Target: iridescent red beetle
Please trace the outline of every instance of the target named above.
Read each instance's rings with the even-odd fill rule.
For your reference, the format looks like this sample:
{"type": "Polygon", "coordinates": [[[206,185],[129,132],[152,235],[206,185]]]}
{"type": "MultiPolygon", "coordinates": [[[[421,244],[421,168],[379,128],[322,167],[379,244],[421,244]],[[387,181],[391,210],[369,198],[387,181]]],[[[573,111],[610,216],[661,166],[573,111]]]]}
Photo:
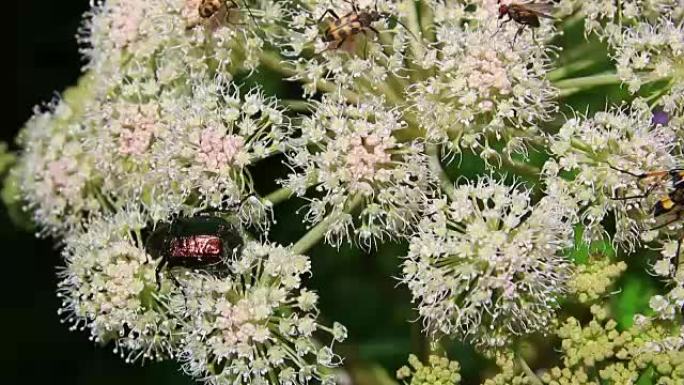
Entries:
{"type": "MultiPolygon", "coordinates": [[[[222,217],[215,215],[200,214],[195,216],[186,218],[178,218],[169,224],[163,224],[155,228],[147,238],[146,247],[148,253],[156,260],[160,260],[156,268],[157,289],[161,289],[161,274],[164,268],[171,269],[177,267],[192,269],[201,269],[216,275],[222,275],[227,273],[228,263],[232,257],[240,253],[243,246],[243,239],[238,224],[232,223],[222,217]]],[[[173,274],[169,274],[172,280],[178,283],[173,274]]]]}

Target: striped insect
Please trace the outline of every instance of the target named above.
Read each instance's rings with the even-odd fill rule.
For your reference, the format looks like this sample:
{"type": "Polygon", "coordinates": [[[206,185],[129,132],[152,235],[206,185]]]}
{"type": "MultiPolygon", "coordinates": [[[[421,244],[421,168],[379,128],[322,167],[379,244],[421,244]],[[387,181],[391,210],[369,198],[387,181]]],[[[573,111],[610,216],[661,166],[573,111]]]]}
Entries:
{"type": "MultiPolygon", "coordinates": [[[[648,181],[649,185],[644,193],[630,196],[614,197],[613,200],[623,200],[644,199],[650,196],[656,189],[669,181],[670,185],[669,189],[666,195],[662,196],[653,206],[651,211],[654,218],[662,217],[673,214],[672,218],[648,230],[655,230],[666,227],[678,221],[684,217],[684,168],[677,168],[641,173],[635,173],[610,166],[614,170],[624,173],[633,177],[640,181],[648,181]]],[[[674,266],[679,266],[679,256],[681,249],[683,239],[679,238],[674,261],[674,266]]]]}
{"type": "Polygon", "coordinates": [[[329,43],[328,49],[338,49],[342,47],[344,43],[350,40],[362,32],[365,36],[370,30],[377,35],[381,33],[372,24],[383,19],[391,20],[402,26],[417,40],[417,38],[407,27],[392,14],[378,11],[376,2],[374,10],[361,10],[358,6],[355,0],[343,0],[352,5],[352,10],[341,17],[332,9],[328,9],[322,14],[317,23],[320,24],[327,15],[331,15],[333,19],[329,21],[327,26],[323,33],[323,41],[329,43]]]}
{"type": "MultiPolygon", "coordinates": [[[[235,11],[237,11],[242,8],[245,8],[255,25],[258,25],[251,11],[251,8],[243,1],[243,5],[241,8],[236,0],[202,0],[198,7],[198,13],[201,19],[207,20],[211,19],[218,23],[222,21],[218,19],[224,19],[223,21],[233,24],[237,24],[229,20],[231,14],[235,11]]],[[[193,27],[198,24],[194,24],[189,27],[193,27]]]]}
{"type": "Polygon", "coordinates": [[[504,20],[495,33],[496,34],[502,28],[503,24],[513,21],[520,25],[513,39],[513,45],[518,37],[527,26],[532,29],[533,39],[534,37],[534,29],[540,27],[540,18],[556,19],[551,14],[554,5],[546,3],[520,3],[514,2],[507,4],[502,4],[501,0],[496,0],[499,5],[498,16],[499,21],[508,15],[508,19],[504,20]]]}

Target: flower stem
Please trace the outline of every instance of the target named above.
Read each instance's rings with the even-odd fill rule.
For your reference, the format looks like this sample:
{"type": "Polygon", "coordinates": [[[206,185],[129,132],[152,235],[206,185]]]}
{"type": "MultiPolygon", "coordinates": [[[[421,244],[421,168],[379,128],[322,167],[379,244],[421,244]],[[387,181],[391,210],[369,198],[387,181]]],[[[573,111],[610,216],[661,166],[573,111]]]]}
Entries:
{"type": "Polygon", "coordinates": [[[569,75],[586,69],[590,67],[597,62],[593,60],[578,60],[548,72],[547,79],[552,82],[556,82],[567,77],[569,75]]]}
{"type": "Polygon", "coordinates": [[[290,198],[293,193],[290,189],[286,188],[281,188],[274,191],[263,197],[263,199],[269,201],[274,206],[290,198]]]}
{"type": "Polygon", "coordinates": [[[429,162],[429,166],[431,170],[438,178],[441,186],[448,196],[452,197],[454,196],[455,188],[453,183],[442,167],[439,152],[439,147],[436,145],[428,145],[426,152],[430,157],[429,162]]]}
{"type": "Polygon", "coordinates": [[[504,166],[505,166],[516,174],[530,177],[538,179],[541,171],[538,167],[518,161],[514,159],[505,156],[501,158],[504,166]]]}
{"type": "Polygon", "coordinates": [[[298,112],[310,112],[312,109],[312,103],[304,100],[288,99],[284,99],[280,101],[288,110],[298,112]]]}
{"type": "Polygon", "coordinates": [[[516,354],[516,359],[517,357],[518,362],[525,373],[529,381],[534,385],[543,385],[543,383],[539,377],[535,374],[524,359],[520,354],[516,354]]]}
{"type": "MultiPolygon", "coordinates": [[[[305,253],[314,246],[322,239],[323,239],[327,231],[331,224],[338,220],[338,215],[334,214],[326,216],[322,221],[312,228],[293,245],[291,249],[292,253],[297,254],[303,254],[305,253]]],[[[347,206],[343,212],[351,212],[364,201],[361,195],[357,195],[347,206]]]]}
{"type": "Polygon", "coordinates": [[[599,86],[617,84],[623,83],[622,81],[616,73],[607,73],[561,80],[555,82],[554,86],[561,89],[561,96],[566,96],[573,93],[599,86]]]}

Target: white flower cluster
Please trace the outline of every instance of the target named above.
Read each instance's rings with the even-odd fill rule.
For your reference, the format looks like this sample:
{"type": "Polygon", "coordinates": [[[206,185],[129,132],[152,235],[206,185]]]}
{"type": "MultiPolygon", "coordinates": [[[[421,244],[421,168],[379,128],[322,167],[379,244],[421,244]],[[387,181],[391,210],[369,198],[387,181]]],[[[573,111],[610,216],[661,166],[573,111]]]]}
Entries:
{"type": "Polygon", "coordinates": [[[84,84],[81,89],[65,93],[63,98],[55,101],[44,110],[36,109],[35,114],[27,123],[18,140],[23,145],[23,155],[14,171],[18,179],[23,198],[35,221],[41,226],[44,233],[61,236],[68,230],[76,228],[89,212],[99,211],[106,202],[97,194],[102,178],[95,165],[95,158],[83,148],[82,143],[91,133],[88,128],[82,124],[83,108],[79,99],[89,98],[91,93],[89,84],[84,84]]]}
{"type": "Polygon", "coordinates": [[[672,20],[660,19],[657,24],[641,23],[632,28],[626,29],[621,37],[620,42],[617,46],[614,58],[617,64],[617,72],[620,77],[628,86],[630,91],[634,93],[638,91],[644,83],[664,79],[674,83],[684,83],[684,23],[675,24],[672,20]]]}
{"type": "Polygon", "coordinates": [[[194,83],[189,93],[163,97],[144,103],[133,103],[123,100],[104,100],[88,111],[89,126],[97,127],[97,135],[85,139],[84,144],[100,170],[108,176],[103,182],[102,189],[115,196],[144,197],[151,211],[157,211],[155,205],[163,205],[162,211],[182,205],[193,193],[201,196],[197,206],[219,208],[237,203],[255,192],[248,166],[285,150],[290,127],[282,109],[256,89],[243,95],[233,84],[217,81],[194,83]]]}
{"type": "Polygon", "coordinates": [[[357,105],[342,105],[334,99],[325,98],[321,103],[317,103],[312,114],[301,122],[301,145],[289,154],[289,159],[295,170],[283,184],[300,195],[304,194],[309,186],[314,185],[317,192],[321,192],[323,196],[310,198],[306,219],[315,224],[325,220],[334,222],[325,236],[336,246],[353,235],[363,244],[369,245],[386,237],[406,236],[417,225],[429,198],[434,192],[435,181],[429,169],[427,156],[423,152],[423,145],[417,141],[400,142],[396,137],[397,132],[408,128],[397,109],[385,109],[379,101],[371,101],[357,105]],[[360,209],[359,223],[355,223],[351,214],[356,209],[360,209]]]}
{"type": "Polygon", "coordinates": [[[252,242],[244,246],[241,256],[229,263],[230,276],[223,278],[194,274],[186,280],[184,291],[187,297],[179,304],[187,309],[187,321],[182,328],[183,340],[179,355],[185,371],[212,384],[306,384],[316,381],[326,384],[335,384],[334,376],[330,369],[339,365],[342,359],[332,351],[332,342],[346,339],[346,329],[336,322],[331,329],[322,325],[316,320],[318,295],[301,287],[301,276],[310,273],[310,262],[306,256],[292,254],[288,249],[275,245],[268,245],[252,242]],[[332,339],[330,345],[321,345],[313,338],[315,332],[317,336],[324,332],[332,339]]]}
{"type": "Polygon", "coordinates": [[[604,112],[598,112],[591,118],[579,115],[566,121],[557,134],[551,138],[549,148],[553,157],[544,166],[545,182],[548,194],[556,197],[578,213],[580,222],[585,226],[586,239],[597,239],[605,236],[604,220],[609,212],[615,213],[615,240],[622,243],[630,250],[638,243],[641,232],[655,226],[652,209],[659,199],[668,193],[668,183],[652,184],[650,195],[642,199],[637,198],[647,191],[652,180],[637,177],[642,173],[673,169],[682,164],[682,158],[677,149],[675,133],[667,126],[653,125],[652,114],[646,105],[635,102],[633,106],[626,108],[614,108],[604,112]]]}
{"type": "Polygon", "coordinates": [[[562,251],[571,245],[572,229],[563,207],[554,201],[545,199],[532,206],[528,192],[485,177],[475,183],[458,186],[450,196],[450,201],[441,202],[438,211],[422,220],[417,235],[411,240],[409,252],[403,268],[403,282],[409,286],[427,331],[462,337],[481,345],[493,347],[505,345],[511,337],[544,330],[553,317],[559,298],[566,290],[566,283],[571,273],[571,268],[562,251]]]}
{"type": "Polygon", "coordinates": [[[517,151],[523,140],[535,137],[539,134],[537,124],[549,119],[550,113],[557,109],[553,101],[557,93],[545,78],[549,61],[545,51],[522,39],[518,43],[523,49],[512,47],[509,36],[493,40],[491,36],[495,27],[470,30],[461,30],[450,25],[440,27],[437,31],[437,40],[442,44],[441,53],[435,58],[434,74],[411,85],[409,93],[411,108],[420,119],[420,127],[425,130],[427,139],[448,143],[456,149],[467,148],[486,157],[491,155],[489,143],[500,140],[511,146],[510,151],[517,151]]]}
{"type": "Polygon", "coordinates": [[[623,27],[645,22],[652,22],[665,15],[672,17],[675,21],[683,16],[682,9],[682,0],[624,0],[618,3],[612,0],[566,0],[565,8],[578,8],[585,17],[585,30],[589,33],[596,33],[610,42],[618,40],[623,27]]]}
{"type": "Polygon", "coordinates": [[[156,292],[155,262],[144,248],[140,233],[145,226],[144,216],[140,210],[126,209],[112,217],[104,218],[90,222],[88,230],[69,239],[63,252],[67,266],[59,273],[60,279],[58,294],[62,301],[60,312],[65,321],[71,323],[73,329],[89,329],[92,340],[100,344],[115,342],[114,350],[129,362],[140,360],[161,360],[173,356],[178,340],[179,320],[167,312],[169,297],[169,292],[156,292]]]}
{"type": "Polygon", "coordinates": [[[251,15],[243,10],[230,7],[228,2],[219,1],[220,9],[208,19],[200,17],[198,11],[200,0],[110,0],[97,1],[83,28],[81,39],[84,44],[84,53],[90,62],[86,66],[109,81],[100,85],[107,89],[133,98],[150,97],[161,91],[171,91],[182,87],[185,79],[205,79],[219,73],[230,79],[230,74],[242,69],[252,70],[256,68],[263,43],[259,32],[270,19],[262,17],[258,23],[254,14],[265,15],[254,7],[261,2],[250,2],[251,15]]]}

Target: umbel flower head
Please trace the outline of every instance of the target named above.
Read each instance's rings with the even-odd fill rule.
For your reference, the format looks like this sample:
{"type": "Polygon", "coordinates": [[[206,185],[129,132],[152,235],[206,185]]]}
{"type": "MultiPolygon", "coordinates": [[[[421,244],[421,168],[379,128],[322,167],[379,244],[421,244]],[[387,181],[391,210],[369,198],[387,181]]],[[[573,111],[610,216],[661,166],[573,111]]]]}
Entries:
{"type": "Polygon", "coordinates": [[[620,77],[628,86],[630,91],[634,93],[638,91],[643,84],[656,80],[667,79],[671,84],[684,83],[684,25],[682,21],[678,24],[667,18],[660,18],[656,24],[641,23],[625,30],[615,48],[614,59],[617,65],[617,72],[620,77]]]}
{"type": "Polygon", "coordinates": [[[62,237],[70,229],[76,228],[91,213],[98,212],[106,203],[99,194],[101,175],[95,167],[95,159],[82,147],[82,141],[92,134],[87,126],[83,125],[81,120],[92,91],[91,79],[85,78],[77,88],[66,91],[63,98],[55,100],[44,109],[36,108],[34,115],[20,132],[18,140],[24,149],[18,166],[14,169],[26,208],[45,233],[62,237]]]}
{"type": "Polygon", "coordinates": [[[304,194],[309,186],[314,185],[318,196],[310,199],[306,220],[312,223],[319,223],[327,217],[333,219],[334,225],[330,227],[326,235],[328,242],[337,245],[351,237],[350,231],[364,244],[369,245],[381,238],[405,235],[417,224],[427,198],[433,194],[434,178],[429,170],[427,158],[422,152],[423,146],[418,141],[401,142],[395,135],[407,126],[396,109],[387,109],[377,100],[351,105],[326,96],[322,102],[316,104],[313,114],[301,122],[301,145],[297,151],[290,152],[288,158],[295,171],[282,183],[300,195],[304,194]],[[360,223],[354,223],[350,212],[361,207],[360,223]]]}
{"type": "Polygon", "coordinates": [[[96,72],[107,81],[100,83],[105,92],[116,92],[132,98],[144,98],[156,95],[161,91],[171,91],[181,88],[188,79],[209,79],[218,73],[229,78],[240,69],[254,70],[258,63],[258,55],[261,51],[263,43],[261,36],[274,16],[273,11],[263,12],[257,9],[258,5],[271,2],[240,1],[241,5],[249,3],[251,14],[239,9],[229,9],[229,2],[221,1],[221,8],[210,18],[201,18],[198,11],[200,0],[110,0],[95,2],[81,32],[82,50],[88,61],[87,68],[96,72]]]}
{"type": "MultiPolygon", "coordinates": [[[[232,82],[205,80],[191,83],[188,92],[173,95],[165,94],[144,103],[131,102],[121,98],[105,98],[88,112],[89,124],[97,128],[97,135],[86,139],[85,144],[99,168],[109,176],[104,180],[104,188],[114,194],[142,198],[150,211],[174,212],[191,196],[200,198],[195,200],[196,206],[218,208],[234,205],[255,192],[248,166],[285,150],[287,138],[291,130],[283,109],[257,89],[242,94],[232,82]]],[[[248,220],[258,222],[265,219],[263,206],[248,220]]]]}
{"type": "Polygon", "coordinates": [[[640,378],[648,378],[655,384],[680,384],[684,382],[684,326],[675,323],[650,320],[642,316],[637,316],[633,326],[620,330],[616,321],[609,318],[607,310],[595,305],[590,309],[595,318],[585,325],[581,324],[577,319],[570,317],[558,328],[557,334],[562,340],[560,346],[564,355],[562,366],[551,368],[540,377],[546,383],[582,383],[590,384],[607,383],[622,384],[637,383],[640,378]]]}
{"type": "Polygon", "coordinates": [[[67,238],[63,255],[67,264],[59,273],[60,280],[58,294],[63,303],[59,311],[65,322],[72,324],[72,329],[88,329],[92,340],[99,344],[114,343],[114,350],[129,362],[151,360],[161,360],[173,356],[177,340],[178,319],[167,311],[170,292],[160,293],[156,290],[155,264],[151,256],[146,253],[140,233],[145,226],[146,216],[139,209],[125,209],[110,217],[99,218],[90,222],[86,231],[67,238]]]}
{"type": "Polygon", "coordinates": [[[557,134],[551,138],[550,150],[555,160],[550,160],[544,168],[548,193],[557,197],[570,207],[576,206],[585,229],[584,234],[587,239],[598,239],[607,234],[602,222],[609,212],[614,212],[616,222],[614,240],[632,249],[640,240],[640,231],[655,227],[652,209],[657,200],[667,193],[668,183],[654,184],[651,192],[646,199],[627,199],[621,200],[616,198],[644,195],[652,181],[639,179],[636,175],[647,172],[673,169],[682,164],[681,156],[675,151],[675,135],[669,126],[652,125],[652,113],[647,105],[638,100],[628,107],[613,108],[603,112],[598,112],[591,118],[580,115],[566,121],[557,134]]]}
{"type": "Polygon", "coordinates": [[[553,200],[544,199],[536,205],[531,205],[528,191],[484,177],[475,183],[458,186],[450,197],[450,203],[439,200],[435,202],[434,213],[421,222],[416,236],[411,239],[408,256],[403,266],[403,282],[408,285],[427,331],[434,335],[444,334],[467,339],[481,346],[492,347],[502,346],[516,336],[543,330],[554,316],[558,296],[566,290],[566,283],[571,272],[569,264],[562,252],[569,244],[572,231],[564,208],[553,200]]]}
{"type": "Polygon", "coordinates": [[[676,19],[682,17],[681,0],[624,0],[618,3],[608,0],[563,0],[563,9],[572,8],[573,4],[585,18],[585,33],[594,33],[603,39],[607,39],[609,43],[618,42],[624,26],[630,26],[644,22],[655,23],[657,19],[667,15],[676,19]]]}
{"type": "Polygon", "coordinates": [[[179,357],[186,372],[213,385],[257,384],[296,385],[319,382],[330,385],[335,383],[330,369],[340,365],[342,359],[332,351],[333,342],[346,339],[346,328],[336,323],[331,329],[320,324],[316,321],[318,295],[301,287],[302,276],[310,273],[310,262],[306,256],[293,254],[286,248],[276,245],[249,242],[227,267],[231,273],[221,278],[203,274],[191,274],[183,278],[185,298],[176,298],[177,305],[185,310],[187,317],[182,329],[184,335],[179,357]],[[330,343],[321,345],[316,338],[326,335],[330,343]]]}
{"type": "Polygon", "coordinates": [[[489,142],[502,140],[508,151],[525,151],[521,146],[525,140],[538,135],[538,124],[549,119],[550,113],[558,110],[553,100],[558,94],[546,78],[550,60],[546,49],[526,39],[519,40],[514,50],[509,36],[492,39],[492,34],[497,30],[494,16],[489,22],[474,28],[445,24],[437,29],[436,37],[442,49],[434,54],[435,60],[426,69],[430,74],[424,80],[413,83],[408,90],[410,108],[420,119],[420,126],[425,132],[428,140],[448,143],[454,150],[471,149],[485,157],[492,156],[489,142]]]}

